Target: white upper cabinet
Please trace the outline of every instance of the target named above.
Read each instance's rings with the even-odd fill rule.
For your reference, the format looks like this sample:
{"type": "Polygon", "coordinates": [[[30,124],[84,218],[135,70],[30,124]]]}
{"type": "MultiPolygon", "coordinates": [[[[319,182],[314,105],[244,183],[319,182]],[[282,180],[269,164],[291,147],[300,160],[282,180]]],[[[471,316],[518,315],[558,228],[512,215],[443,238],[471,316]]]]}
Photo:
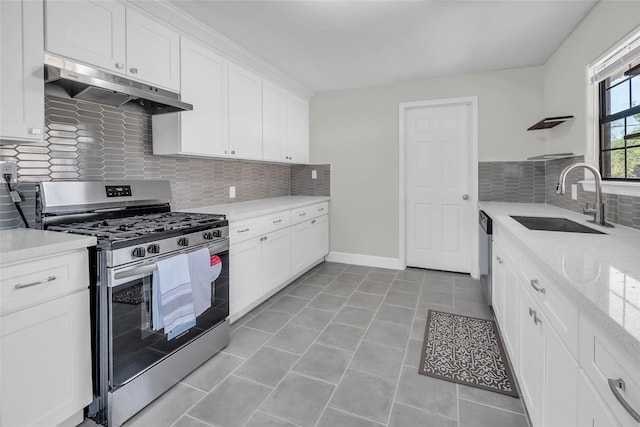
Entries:
{"type": "Polygon", "coordinates": [[[263,81],[263,160],[292,163],[308,163],[309,154],[308,125],[308,102],[290,93],[284,89],[272,83],[263,81]]]}
{"type": "Polygon", "coordinates": [[[181,38],[181,99],[195,106],[192,111],[156,115],[152,116],[153,124],[153,144],[154,154],[209,156],[224,156],[228,146],[228,61],[205,47],[187,38],[181,38]]]}
{"type": "Polygon", "coordinates": [[[262,160],[262,79],[255,74],[235,64],[229,63],[229,144],[228,155],[235,158],[262,160]]]}
{"type": "Polygon", "coordinates": [[[45,4],[46,20],[45,47],[47,51],[78,60],[116,73],[125,73],[126,59],[126,13],[124,4],[111,1],[99,1],[89,0],[81,1],[47,0],[45,4]]]}
{"type": "Polygon", "coordinates": [[[162,24],[132,9],[127,9],[127,75],[153,84],[180,91],[180,37],[178,33],[172,31],[162,24]]]}
{"type": "Polygon", "coordinates": [[[43,140],[44,117],[43,46],[43,16],[41,1],[23,0],[24,1],[0,1],[0,61],[2,68],[0,75],[0,141],[39,142],[43,140]]]}
{"type": "Polygon", "coordinates": [[[45,50],[60,55],[158,86],[178,91],[180,87],[179,71],[180,35],[163,24],[118,2],[86,0],[82,1],[56,0],[47,0],[45,11],[45,50]]]}

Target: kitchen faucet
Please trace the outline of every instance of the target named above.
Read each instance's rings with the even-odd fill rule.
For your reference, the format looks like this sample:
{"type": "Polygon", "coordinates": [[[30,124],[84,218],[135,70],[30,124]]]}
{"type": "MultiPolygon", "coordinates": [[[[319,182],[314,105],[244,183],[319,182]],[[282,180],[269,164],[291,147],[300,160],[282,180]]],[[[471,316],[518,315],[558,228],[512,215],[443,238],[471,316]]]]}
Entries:
{"type": "Polygon", "coordinates": [[[606,223],[605,218],[605,206],[602,200],[602,190],[601,186],[602,180],[600,173],[595,167],[586,163],[578,162],[568,166],[561,172],[556,191],[557,194],[565,194],[565,187],[566,175],[573,169],[581,167],[587,169],[593,173],[595,180],[595,209],[590,209],[587,202],[587,205],[583,210],[583,214],[592,214],[594,218],[593,222],[600,225],[612,227],[612,225],[606,223]]]}

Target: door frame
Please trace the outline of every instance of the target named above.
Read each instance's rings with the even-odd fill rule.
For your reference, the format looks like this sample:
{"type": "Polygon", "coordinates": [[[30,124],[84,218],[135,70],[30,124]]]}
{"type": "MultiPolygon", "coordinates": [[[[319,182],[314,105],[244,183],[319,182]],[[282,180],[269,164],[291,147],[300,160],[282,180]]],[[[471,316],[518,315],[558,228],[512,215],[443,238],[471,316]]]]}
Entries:
{"type": "MultiPolygon", "coordinates": [[[[399,259],[401,268],[407,268],[406,256],[406,164],[405,118],[407,110],[416,108],[458,105],[468,105],[470,109],[471,131],[471,150],[469,154],[470,170],[470,186],[469,190],[470,202],[476,208],[478,203],[478,96],[473,96],[465,97],[451,98],[399,103],[399,177],[399,259]]],[[[471,228],[472,232],[470,241],[471,247],[470,273],[473,278],[479,278],[478,221],[474,221],[471,228]]]]}

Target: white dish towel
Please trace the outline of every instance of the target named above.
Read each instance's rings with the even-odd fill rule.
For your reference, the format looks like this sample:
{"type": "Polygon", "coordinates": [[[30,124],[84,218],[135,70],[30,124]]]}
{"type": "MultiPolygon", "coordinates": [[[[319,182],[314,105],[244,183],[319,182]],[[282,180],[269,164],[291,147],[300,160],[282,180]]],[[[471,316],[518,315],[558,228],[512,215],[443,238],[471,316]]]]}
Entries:
{"type": "Polygon", "coordinates": [[[188,258],[187,254],[182,254],[156,262],[158,272],[154,274],[152,287],[154,303],[152,307],[154,323],[154,330],[159,330],[163,328],[169,341],[195,325],[195,313],[193,301],[188,258]]]}
{"type": "Polygon", "coordinates": [[[210,260],[210,253],[208,248],[202,248],[188,254],[188,257],[192,291],[195,314],[196,318],[206,310],[211,307],[212,291],[211,287],[210,260]]]}

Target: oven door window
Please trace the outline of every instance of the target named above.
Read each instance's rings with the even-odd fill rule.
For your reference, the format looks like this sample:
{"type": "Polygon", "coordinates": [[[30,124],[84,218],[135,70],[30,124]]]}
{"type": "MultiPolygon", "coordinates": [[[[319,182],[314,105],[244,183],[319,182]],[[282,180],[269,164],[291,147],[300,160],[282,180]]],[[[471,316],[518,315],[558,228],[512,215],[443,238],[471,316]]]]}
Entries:
{"type": "Polygon", "coordinates": [[[110,367],[110,387],[114,389],[126,383],[161,360],[226,319],[229,313],[229,285],[228,250],[212,256],[212,273],[211,306],[196,318],[196,325],[175,338],[169,339],[164,329],[153,330],[154,321],[152,313],[153,283],[153,272],[143,277],[109,288],[110,336],[111,362],[110,367]]]}

